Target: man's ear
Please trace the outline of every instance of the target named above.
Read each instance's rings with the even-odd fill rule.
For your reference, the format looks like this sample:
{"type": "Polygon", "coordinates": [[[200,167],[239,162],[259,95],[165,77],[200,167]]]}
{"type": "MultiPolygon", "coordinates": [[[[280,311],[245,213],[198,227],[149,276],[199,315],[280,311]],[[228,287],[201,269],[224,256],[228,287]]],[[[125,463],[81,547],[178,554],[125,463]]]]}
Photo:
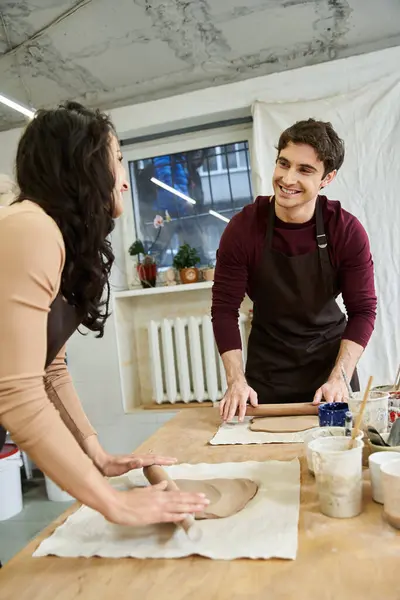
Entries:
{"type": "Polygon", "coordinates": [[[331,183],[335,178],[337,174],[337,170],[334,170],[326,175],[322,181],[320,187],[321,189],[325,187],[331,183]]]}

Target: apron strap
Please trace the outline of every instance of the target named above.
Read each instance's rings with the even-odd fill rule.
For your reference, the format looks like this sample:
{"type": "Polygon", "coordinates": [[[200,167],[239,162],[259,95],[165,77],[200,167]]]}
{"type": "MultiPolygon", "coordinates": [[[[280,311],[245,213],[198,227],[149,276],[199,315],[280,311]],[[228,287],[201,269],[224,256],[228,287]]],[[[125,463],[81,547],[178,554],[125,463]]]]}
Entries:
{"type": "Polygon", "coordinates": [[[316,239],[318,248],[321,270],[325,288],[328,293],[333,294],[333,292],[330,275],[331,270],[331,266],[328,248],[328,242],[326,237],[321,204],[318,197],[316,204],[316,239]]]}
{"type": "Polygon", "coordinates": [[[270,201],[268,209],[268,218],[266,236],[266,244],[269,249],[273,248],[272,247],[273,233],[275,217],[275,197],[273,196],[270,201]]]}

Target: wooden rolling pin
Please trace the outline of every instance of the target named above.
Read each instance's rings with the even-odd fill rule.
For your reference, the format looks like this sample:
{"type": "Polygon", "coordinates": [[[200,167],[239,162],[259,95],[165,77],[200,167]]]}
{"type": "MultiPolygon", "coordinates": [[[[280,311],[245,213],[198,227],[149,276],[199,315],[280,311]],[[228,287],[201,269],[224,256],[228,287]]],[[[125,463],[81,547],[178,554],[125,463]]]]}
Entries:
{"type": "Polygon", "coordinates": [[[246,409],[246,416],[261,417],[295,416],[306,415],[318,415],[318,405],[313,405],[310,403],[291,403],[289,404],[261,404],[255,407],[248,405],[246,409]]]}
{"type": "MultiPolygon", "coordinates": [[[[143,473],[150,484],[155,485],[164,481],[167,481],[167,491],[179,491],[179,489],[175,482],[170,478],[161,466],[155,465],[143,468],[143,473]]],[[[189,531],[193,526],[195,522],[193,515],[188,515],[184,520],[177,523],[177,525],[183,528],[189,536],[189,531]]],[[[196,537],[196,532],[192,531],[190,535],[191,539],[192,538],[196,537]]]]}

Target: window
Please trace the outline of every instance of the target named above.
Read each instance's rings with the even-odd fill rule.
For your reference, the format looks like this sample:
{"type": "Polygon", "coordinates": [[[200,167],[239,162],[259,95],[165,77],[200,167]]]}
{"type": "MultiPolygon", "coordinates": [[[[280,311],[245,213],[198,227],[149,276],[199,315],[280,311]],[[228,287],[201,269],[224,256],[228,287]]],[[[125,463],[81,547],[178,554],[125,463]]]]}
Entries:
{"type": "MultiPolygon", "coordinates": [[[[214,263],[221,236],[228,220],[244,206],[253,201],[248,140],[239,137],[238,131],[236,136],[240,141],[223,145],[209,146],[154,155],[147,158],[133,159],[126,153],[132,190],[133,210],[137,238],[142,240],[145,250],[155,256],[159,268],[166,268],[172,266],[174,256],[182,243],[186,242],[197,249],[202,265],[214,263]],[[158,215],[164,219],[164,225],[160,228],[155,220],[158,215]],[[210,210],[214,211],[218,216],[211,215],[210,210]]],[[[175,142],[174,149],[178,148],[175,142]]]]}

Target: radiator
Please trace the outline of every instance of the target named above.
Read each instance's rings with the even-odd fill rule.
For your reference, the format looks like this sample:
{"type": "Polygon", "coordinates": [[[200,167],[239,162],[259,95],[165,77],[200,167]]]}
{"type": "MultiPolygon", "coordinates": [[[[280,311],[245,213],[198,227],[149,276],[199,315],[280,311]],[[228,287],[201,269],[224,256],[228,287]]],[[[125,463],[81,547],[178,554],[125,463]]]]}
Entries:
{"type": "MultiPolygon", "coordinates": [[[[159,404],[166,403],[185,402],[210,400],[214,402],[220,400],[223,396],[227,387],[223,364],[217,350],[214,339],[211,318],[208,314],[201,317],[191,316],[185,318],[165,319],[158,321],[150,321],[148,328],[149,343],[150,368],[152,379],[153,400],[159,404]]],[[[239,327],[242,341],[243,361],[246,362],[247,340],[245,329],[246,316],[241,314],[239,318],[239,327]]]]}

